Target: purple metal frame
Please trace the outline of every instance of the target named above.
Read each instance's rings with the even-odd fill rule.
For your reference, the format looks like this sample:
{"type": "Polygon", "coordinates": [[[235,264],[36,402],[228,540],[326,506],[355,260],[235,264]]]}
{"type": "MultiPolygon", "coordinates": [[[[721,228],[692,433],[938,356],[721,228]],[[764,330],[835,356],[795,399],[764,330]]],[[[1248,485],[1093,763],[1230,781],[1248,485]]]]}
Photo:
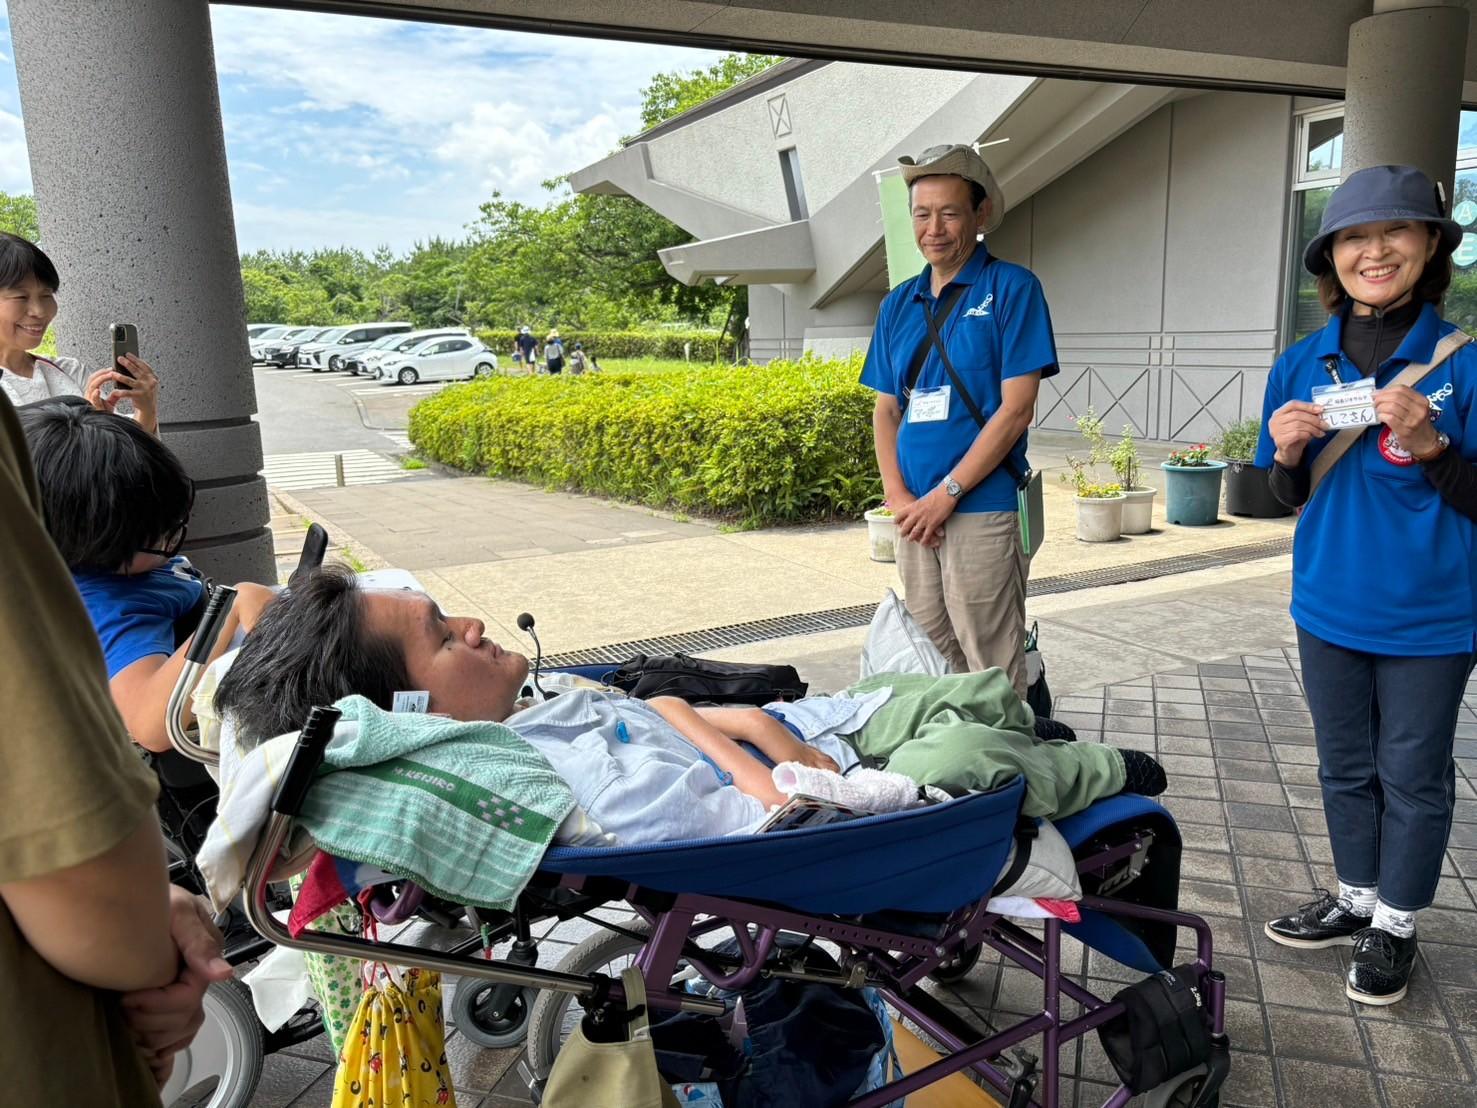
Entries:
{"type": "MultiPolygon", "coordinates": [[[[940,930],[943,938],[921,936],[755,904],[698,895],[681,895],[663,900],[660,908],[644,907],[642,891],[631,888],[629,900],[653,930],[635,961],[646,977],[648,1002],[658,1008],[675,1008],[681,997],[669,988],[684,961],[719,989],[740,990],[761,975],[781,931],[829,940],[841,948],[842,971],[849,985],[876,985],[899,1013],[919,1026],[949,1052],[930,1065],[850,1102],[848,1108],[879,1108],[961,1070],[971,1069],[1007,1100],[1013,1093],[1013,1078],[996,1063],[1006,1051],[1036,1036],[1041,1037],[1038,1095],[1024,1102],[1036,1108],[1060,1108],[1059,1046],[1090,1033],[1122,1012],[1124,1005],[1103,999],[1061,974],[1061,921],[1048,918],[1039,939],[1010,921],[986,911],[983,900],[953,913],[940,930]],[[1042,1010],[994,1033],[967,1042],[908,999],[907,991],[942,964],[980,942],[1042,979],[1042,1010]],[[691,939],[720,930],[732,932],[742,964],[737,969],[699,957],[689,944],[691,939]],[[1082,1014],[1065,1022],[1060,1011],[1063,996],[1085,1009],[1082,1014]]],[[[1214,1035],[1224,1034],[1224,978],[1213,970],[1211,927],[1199,916],[1084,895],[1079,907],[1111,915],[1189,928],[1196,934],[1195,966],[1214,1035]]],[[[1132,840],[1078,861],[1079,873],[1095,873],[1132,854],[1142,839],[1136,834],[1132,840]]],[[[1120,1085],[1101,1108],[1123,1108],[1135,1093],[1120,1085]]],[[[579,877],[566,877],[562,883],[577,888],[584,884],[579,877]]]]}

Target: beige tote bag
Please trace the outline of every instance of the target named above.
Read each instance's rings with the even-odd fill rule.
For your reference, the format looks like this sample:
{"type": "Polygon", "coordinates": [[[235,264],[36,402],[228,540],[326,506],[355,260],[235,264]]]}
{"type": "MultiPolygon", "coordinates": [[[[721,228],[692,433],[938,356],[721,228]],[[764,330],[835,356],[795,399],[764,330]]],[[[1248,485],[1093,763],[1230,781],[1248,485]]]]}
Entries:
{"type": "Polygon", "coordinates": [[[680,1108],[675,1095],[659,1073],[650,1033],[643,977],[634,966],[623,971],[621,979],[627,1009],[642,1008],[641,1014],[631,1021],[627,1041],[608,1043],[591,1042],[583,1032],[582,1020],[558,1052],[542,1098],[543,1108],[680,1108]]]}

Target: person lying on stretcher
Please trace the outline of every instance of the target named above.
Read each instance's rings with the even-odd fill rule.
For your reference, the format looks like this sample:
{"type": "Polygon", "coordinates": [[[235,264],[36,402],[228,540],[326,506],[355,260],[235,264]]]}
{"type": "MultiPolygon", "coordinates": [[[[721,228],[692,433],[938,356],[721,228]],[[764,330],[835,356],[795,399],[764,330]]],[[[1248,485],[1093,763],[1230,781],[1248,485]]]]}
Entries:
{"type": "Polygon", "coordinates": [[[528,659],[487,639],[480,619],[444,615],[432,599],[420,591],[360,589],[350,571],[327,566],[270,603],[215,692],[215,710],[253,741],[297,729],[311,707],[357,693],[388,710],[397,691],[422,690],[429,694],[428,710],[462,721],[502,721],[544,755],[600,829],[621,845],[747,832],[762,822],[771,806],[785,801],[767,768],[734,740],[746,741],[775,762],[846,771],[865,758],[917,783],[955,792],[992,789],[1021,773],[1027,781],[1025,814],[1053,818],[1069,815],[1105,796],[1127,790],[1154,796],[1165,787],[1163,771],[1149,755],[1093,743],[1036,742],[1030,714],[1001,670],[938,677],[907,674],[878,674],[833,696],[816,696],[766,709],[695,708],[671,697],[642,701],[606,691],[574,690],[520,711],[518,699],[528,677],[528,659]]]}

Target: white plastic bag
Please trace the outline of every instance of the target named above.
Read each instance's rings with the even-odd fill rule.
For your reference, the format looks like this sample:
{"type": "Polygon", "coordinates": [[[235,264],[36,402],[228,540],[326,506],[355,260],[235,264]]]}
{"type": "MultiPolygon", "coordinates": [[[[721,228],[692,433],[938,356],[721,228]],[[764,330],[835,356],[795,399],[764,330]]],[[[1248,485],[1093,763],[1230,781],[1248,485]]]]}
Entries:
{"type": "Polygon", "coordinates": [[[863,679],[878,673],[915,673],[940,676],[950,672],[949,663],[924,631],[911,616],[893,590],[889,588],[872,619],[861,655],[860,674],[863,679]]]}

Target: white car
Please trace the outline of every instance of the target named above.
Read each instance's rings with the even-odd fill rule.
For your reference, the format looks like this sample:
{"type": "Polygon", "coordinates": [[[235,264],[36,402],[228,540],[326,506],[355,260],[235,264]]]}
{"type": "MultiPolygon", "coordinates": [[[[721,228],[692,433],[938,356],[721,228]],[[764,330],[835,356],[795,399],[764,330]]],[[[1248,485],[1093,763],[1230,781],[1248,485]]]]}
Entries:
{"type": "Polygon", "coordinates": [[[284,327],[285,325],[273,323],[260,323],[248,325],[246,329],[247,335],[249,341],[261,336],[262,332],[277,327],[284,327]]]}
{"type": "Polygon", "coordinates": [[[333,345],[352,329],[346,326],[331,327],[317,336],[312,342],[303,344],[298,347],[296,365],[300,368],[309,368],[318,373],[322,367],[319,357],[325,349],[333,345]]]}
{"type": "Polygon", "coordinates": [[[470,337],[470,333],[464,328],[458,327],[427,328],[426,329],[388,336],[346,361],[345,368],[351,373],[362,373],[371,378],[380,377],[379,371],[386,359],[401,353],[406,353],[434,338],[470,337]]]}
{"type": "Polygon", "coordinates": [[[263,329],[253,336],[249,337],[248,345],[253,363],[263,361],[262,354],[263,348],[270,343],[285,336],[292,328],[281,325],[277,325],[263,329]]]}
{"type": "Polygon", "coordinates": [[[432,338],[405,352],[386,357],[380,364],[379,373],[382,380],[411,386],[419,381],[434,381],[469,378],[495,372],[497,368],[497,356],[478,340],[465,335],[449,338],[432,338]]]}
{"type": "Polygon", "coordinates": [[[264,340],[256,347],[255,360],[269,365],[282,366],[288,363],[287,355],[298,346],[312,341],[328,328],[316,326],[291,327],[278,339],[264,340]]]}
{"type": "Polygon", "coordinates": [[[343,369],[347,360],[363,351],[375,342],[391,334],[409,333],[415,326],[408,322],[375,322],[352,325],[321,351],[314,362],[314,369],[321,368],[334,372],[343,369]]]}

